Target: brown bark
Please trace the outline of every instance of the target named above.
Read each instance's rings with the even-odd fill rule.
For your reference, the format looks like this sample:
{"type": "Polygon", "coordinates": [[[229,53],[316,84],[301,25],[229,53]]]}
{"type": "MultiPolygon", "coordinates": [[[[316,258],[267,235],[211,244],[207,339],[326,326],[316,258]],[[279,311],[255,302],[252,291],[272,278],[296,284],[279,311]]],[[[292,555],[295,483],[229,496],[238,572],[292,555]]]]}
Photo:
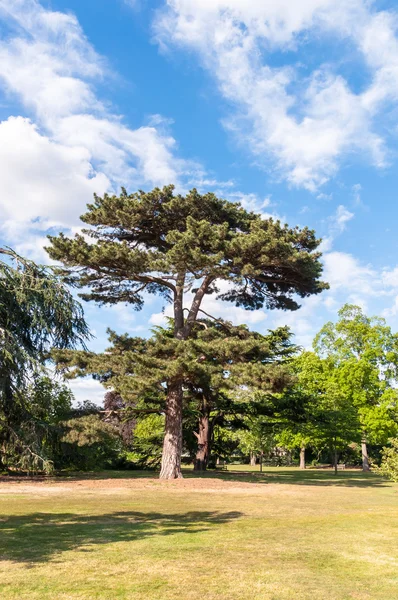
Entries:
{"type": "Polygon", "coordinates": [[[182,477],[181,468],[182,438],[182,407],[183,395],[182,382],[178,381],[169,385],[166,403],[166,415],[165,432],[160,475],[160,479],[174,479],[182,477]]]}
{"type": "MultiPolygon", "coordinates": [[[[168,384],[168,393],[166,403],[166,420],[160,476],[161,479],[173,479],[182,477],[181,468],[182,438],[182,416],[183,394],[183,380],[179,380],[168,384]]],[[[211,281],[209,276],[205,277],[200,287],[196,292],[186,320],[184,323],[184,312],[183,303],[184,295],[185,273],[183,272],[177,275],[176,286],[173,286],[174,296],[174,336],[178,339],[182,341],[186,340],[189,336],[193,325],[196,319],[201,303],[211,281]]]]}
{"type": "Polygon", "coordinates": [[[302,446],[300,450],[300,469],[304,469],[306,468],[305,457],[305,446],[302,446]]]}
{"type": "Polygon", "coordinates": [[[256,466],[257,461],[257,457],[254,453],[250,453],[250,465],[252,466],[256,466]]]}
{"type": "Polygon", "coordinates": [[[363,439],[361,443],[362,453],[362,469],[365,473],[366,472],[370,471],[369,458],[368,460],[367,444],[366,439],[363,439]]]}
{"type": "Polygon", "coordinates": [[[207,468],[209,458],[210,448],[210,438],[211,432],[209,415],[206,411],[200,415],[199,420],[199,430],[196,435],[198,443],[198,446],[194,463],[194,471],[205,471],[207,468]]]}
{"type": "Polygon", "coordinates": [[[334,472],[336,476],[338,472],[338,466],[337,468],[338,462],[338,453],[336,447],[334,450],[334,472]]]}

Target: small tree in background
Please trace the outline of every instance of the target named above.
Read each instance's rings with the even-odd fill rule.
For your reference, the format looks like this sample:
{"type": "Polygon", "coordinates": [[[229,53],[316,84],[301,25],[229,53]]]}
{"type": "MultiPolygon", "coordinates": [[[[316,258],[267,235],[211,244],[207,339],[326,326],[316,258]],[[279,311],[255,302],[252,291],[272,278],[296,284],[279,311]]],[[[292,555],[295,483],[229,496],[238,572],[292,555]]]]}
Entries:
{"type": "MultiPolygon", "coordinates": [[[[96,197],[81,219],[91,227],[71,240],[62,234],[50,238],[51,246],[47,249],[51,257],[62,262],[66,268],[63,273],[67,281],[88,291],[81,294],[83,298],[104,304],[129,303],[139,310],[144,304],[142,293],[157,294],[173,306],[174,336],[179,344],[184,344],[191,336],[205,297],[211,294],[249,310],[263,307],[294,310],[299,307],[293,295],[304,297],[319,293],[327,287],[320,279],[322,268],[317,250],[319,242],[311,230],[290,227],[247,211],[238,204],[219,199],[212,193],[201,195],[194,188],[186,196],[174,195],[172,186],[147,192],[140,191],[130,195],[123,189],[121,196],[96,197]],[[227,290],[220,294],[219,281],[227,285],[227,290]]],[[[167,381],[166,419],[161,472],[160,478],[175,478],[181,475],[183,379],[177,370],[167,381]]]]}
{"type": "Polygon", "coordinates": [[[310,445],[317,448],[328,447],[333,456],[333,463],[337,472],[338,455],[349,443],[360,439],[360,429],[357,411],[342,386],[341,372],[332,359],[321,358],[313,352],[303,352],[295,362],[294,369],[297,376],[294,392],[297,397],[302,408],[300,420],[294,417],[287,425],[288,432],[297,434],[310,445]]]}
{"type": "Polygon", "coordinates": [[[340,309],[337,323],[327,323],[315,338],[314,347],[319,355],[330,359],[336,366],[336,376],[338,380],[339,394],[344,396],[356,411],[360,427],[363,471],[369,471],[367,443],[384,444],[388,438],[397,433],[398,395],[395,389],[398,372],[398,335],[392,333],[384,319],[364,315],[360,307],[347,304],[340,309]]]}
{"type": "Polygon", "coordinates": [[[382,453],[382,458],[380,467],[376,468],[376,472],[386,477],[395,482],[398,482],[398,439],[396,438],[390,440],[390,446],[383,448],[382,453]]]}
{"type": "Polygon", "coordinates": [[[61,439],[63,446],[63,460],[68,466],[82,470],[94,470],[108,468],[119,458],[122,450],[122,441],[118,431],[110,424],[103,421],[99,414],[90,414],[84,416],[73,418],[66,421],[63,424],[65,431],[61,439]]]}

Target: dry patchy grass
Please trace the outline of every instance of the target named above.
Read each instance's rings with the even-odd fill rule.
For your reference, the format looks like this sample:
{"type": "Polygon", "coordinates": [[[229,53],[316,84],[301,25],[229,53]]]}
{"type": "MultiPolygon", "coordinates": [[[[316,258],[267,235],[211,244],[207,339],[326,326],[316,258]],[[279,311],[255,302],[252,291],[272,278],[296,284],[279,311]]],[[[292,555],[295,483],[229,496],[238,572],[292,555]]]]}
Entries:
{"type": "Polygon", "coordinates": [[[334,476],[330,471],[269,469],[263,474],[237,470],[196,478],[189,472],[184,480],[163,482],[145,474],[106,473],[95,476],[41,481],[13,480],[0,482],[0,597],[4,600],[186,600],[392,600],[398,597],[398,488],[370,474],[346,471],[334,476]]]}

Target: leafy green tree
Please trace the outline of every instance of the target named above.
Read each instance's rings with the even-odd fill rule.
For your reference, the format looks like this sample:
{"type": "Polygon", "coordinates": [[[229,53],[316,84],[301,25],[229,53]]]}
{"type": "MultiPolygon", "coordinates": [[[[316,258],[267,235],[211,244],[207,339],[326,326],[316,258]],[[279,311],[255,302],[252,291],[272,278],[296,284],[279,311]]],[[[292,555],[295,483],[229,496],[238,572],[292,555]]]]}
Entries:
{"type": "Polygon", "coordinates": [[[154,468],[160,466],[162,451],[162,445],[164,429],[164,415],[156,414],[148,414],[138,419],[134,430],[134,434],[131,451],[128,455],[130,460],[141,467],[154,468]]]}
{"type": "Polygon", "coordinates": [[[12,427],[12,436],[9,435],[10,424],[3,426],[4,418],[0,422],[0,436],[2,440],[2,463],[4,467],[33,471],[40,470],[45,465],[50,471],[60,451],[60,438],[63,432],[61,422],[70,416],[72,408],[73,395],[69,387],[55,380],[47,375],[36,375],[19,396],[20,401],[24,408],[23,418],[19,419],[12,427]]]}
{"type": "Polygon", "coordinates": [[[395,386],[398,373],[398,336],[392,333],[382,318],[365,316],[360,307],[347,304],[340,309],[337,323],[327,323],[315,338],[314,345],[315,351],[321,356],[327,357],[336,365],[336,375],[340,393],[350,402],[357,412],[361,437],[363,471],[369,470],[367,443],[382,444],[397,432],[397,418],[398,396],[395,386]]]}
{"type": "MultiPolygon", "coordinates": [[[[288,227],[245,210],[240,205],[219,199],[212,193],[201,195],[194,188],[186,196],[174,195],[172,186],[147,192],[140,191],[129,195],[123,188],[121,196],[95,197],[82,219],[89,227],[72,239],[63,236],[50,237],[51,246],[47,249],[51,257],[64,263],[66,280],[79,287],[89,289],[81,294],[82,298],[102,303],[129,303],[138,309],[144,304],[143,293],[160,295],[173,306],[174,336],[180,345],[190,338],[204,298],[210,294],[250,310],[266,307],[294,310],[299,307],[293,295],[304,297],[321,292],[327,286],[320,281],[322,268],[317,250],[319,243],[312,230],[288,227]],[[227,282],[228,290],[220,293],[217,282],[227,282]]],[[[166,416],[161,478],[181,477],[183,378],[178,372],[168,374],[166,416]]]]}
{"type": "Polygon", "coordinates": [[[285,426],[285,430],[291,442],[296,441],[301,450],[301,461],[303,461],[303,448],[310,446],[319,450],[323,447],[329,448],[333,455],[333,459],[336,471],[338,455],[349,443],[358,439],[359,433],[359,426],[358,415],[349,395],[342,385],[341,372],[333,360],[329,358],[323,359],[314,353],[305,351],[295,360],[294,369],[297,379],[294,389],[294,393],[300,407],[300,418],[290,418],[285,426]]]}
{"type": "Polygon", "coordinates": [[[307,447],[315,447],[314,434],[315,432],[313,427],[308,427],[308,423],[300,427],[300,424],[292,424],[293,426],[284,428],[281,433],[276,436],[276,441],[282,448],[286,448],[288,450],[293,450],[300,449],[300,461],[299,465],[300,469],[306,469],[306,454],[305,454],[307,447]]]}
{"type": "Polygon", "coordinates": [[[390,440],[390,445],[383,448],[381,464],[379,468],[376,468],[376,471],[380,474],[390,479],[395,482],[398,482],[398,438],[394,438],[390,440]]]}
{"type": "MultiPolygon", "coordinates": [[[[49,463],[37,453],[37,440],[32,429],[27,426],[32,417],[25,397],[27,392],[31,394],[29,387],[39,375],[46,373],[45,362],[51,347],[65,348],[74,347],[88,339],[88,329],[83,317],[82,309],[52,269],[40,266],[19,256],[10,249],[0,247],[0,418],[1,444],[9,449],[15,443],[18,447],[21,454],[26,457],[31,456],[36,466],[41,461],[44,467],[50,467],[49,463]]],[[[43,401],[46,396],[41,388],[43,401]]]]}
{"type": "Polygon", "coordinates": [[[260,472],[262,468],[264,456],[269,456],[275,445],[275,439],[272,433],[269,432],[268,423],[264,423],[264,417],[245,417],[245,428],[238,431],[237,436],[239,440],[239,446],[243,453],[250,456],[250,462],[251,466],[255,466],[257,461],[258,456],[260,460],[260,472]]]}

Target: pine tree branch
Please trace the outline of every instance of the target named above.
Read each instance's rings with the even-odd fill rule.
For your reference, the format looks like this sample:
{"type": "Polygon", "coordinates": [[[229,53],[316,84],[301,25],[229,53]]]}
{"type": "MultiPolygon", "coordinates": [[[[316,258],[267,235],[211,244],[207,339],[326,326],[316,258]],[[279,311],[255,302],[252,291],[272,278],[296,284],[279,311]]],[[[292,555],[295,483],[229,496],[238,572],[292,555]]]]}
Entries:
{"type": "Polygon", "coordinates": [[[190,309],[188,315],[185,325],[184,330],[184,334],[186,337],[189,335],[193,325],[196,320],[200,305],[207,290],[209,286],[214,279],[214,277],[207,275],[204,279],[201,285],[197,291],[195,295],[190,309]]]}

